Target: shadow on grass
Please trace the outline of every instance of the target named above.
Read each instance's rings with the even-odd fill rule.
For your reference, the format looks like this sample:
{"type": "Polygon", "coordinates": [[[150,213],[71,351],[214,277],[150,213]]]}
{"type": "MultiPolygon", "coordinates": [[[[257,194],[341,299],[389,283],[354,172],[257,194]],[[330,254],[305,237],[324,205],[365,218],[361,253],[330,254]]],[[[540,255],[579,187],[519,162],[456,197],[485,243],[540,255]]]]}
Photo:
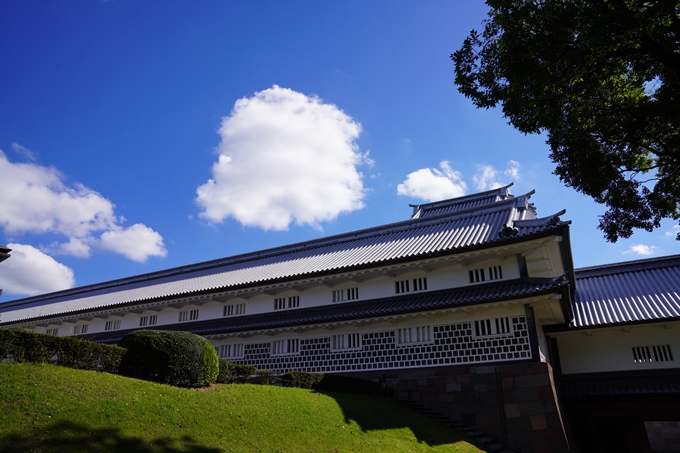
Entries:
{"type": "Polygon", "coordinates": [[[378,430],[387,430],[405,428],[409,428],[418,441],[431,446],[461,442],[468,442],[472,443],[472,439],[456,430],[411,409],[404,406],[392,399],[374,397],[372,405],[366,405],[367,397],[344,393],[324,392],[318,392],[336,400],[343,413],[346,423],[353,421],[357,423],[363,432],[378,430]]]}
{"type": "Polygon", "coordinates": [[[86,453],[96,452],[107,453],[130,452],[155,453],[221,453],[223,450],[198,445],[194,439],[188,436],[179,439],[161,438],[150,441],[140,438],[123,436],[118,429],[94,428],[70,422],[59,422],[41,428],[34,433],[8,434],[0,437],[0,453],[27,453],[86,453]]]}

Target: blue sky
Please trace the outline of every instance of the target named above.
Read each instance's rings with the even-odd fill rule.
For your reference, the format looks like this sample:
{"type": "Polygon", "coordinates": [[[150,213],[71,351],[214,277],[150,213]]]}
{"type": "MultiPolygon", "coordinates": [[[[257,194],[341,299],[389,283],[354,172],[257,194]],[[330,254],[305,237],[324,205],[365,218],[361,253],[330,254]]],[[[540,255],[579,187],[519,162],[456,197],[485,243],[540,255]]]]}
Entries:
{"type": "Polygon", "coordinates": [[[456,90],[450,54],[459,48],[470,29],[479,28],[488,8],[481,2],[421,1],[290,1],[40,1],[27,0],[0,4],[0,151],[0,243],[13,247],[12,257],[0,265],[1,301],[129,276],[404,220],[412,214],[408,204],[472,193],[514,181],[514,195],[536,190],[532,200],[543,217],[567,208],[564,218],[572,220],[572,243],[576,267],[678,253],[677,228],[670,220],[653,233],[637,232],[632,238],[609,245],[596,227],[604,208],[561,184],[553,174],[544,137],[522,135],[506,124],[499,110],[478,110],[456,90]]]}

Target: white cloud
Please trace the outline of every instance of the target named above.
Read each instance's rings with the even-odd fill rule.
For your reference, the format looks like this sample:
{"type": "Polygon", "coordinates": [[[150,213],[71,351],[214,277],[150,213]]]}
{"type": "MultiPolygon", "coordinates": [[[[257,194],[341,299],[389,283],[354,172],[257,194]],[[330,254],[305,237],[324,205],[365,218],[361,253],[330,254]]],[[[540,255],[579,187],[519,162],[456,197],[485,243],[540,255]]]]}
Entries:
{"type": "Polygon", "coordinates": [[[15,243],[11,243],[6,245],[11,249],[10,258],[0,263],[0,288],[10,293],[16,294],[33,295],[62,290],[70,288],[75,285],[74,275],[72,269],[57,261],[32,246],[15,243]]]}
{"type": "Polygon", "coordinates": [[[680,225],[674,225],[671,230],[665,232],[665,236],[674,237],[674,238],[677,237],[678,234],[680,234],[680,225]]]}
{"type": "Polygon", "coordinates": [[[654,254],[659,247],[640,244],[635,244],[630,246],[630,249],[622,253],[625,254],[634,253],[638,255],[647,256],[654,254]]]}
{"type": "Polygon", "coordinates": [[[473,177],[473,183],[476,188],[481,191],[493,189],[504,186],[512,182],[520,179],[519,172],[520,164],[516,161],[510,160],[507,165],[506,169],[502,173],[507,179],[503,182],[498,181],[501,174],[496,168],[491,165],[482,165],[478,167],[478,171],[473,177]]]}
{"type": "Polygon", "coordinates": [[[12,149],[19,154],[32,161],[36,160],[35,154],[29,149],[17,143],[13,142],[11,145],[12,149]]]}
{"type": "Polygon", "coordinates": [[[398,185],[397,190],[398,195],[402,195],[422,199],[428,201],[435,201],[463,196],[467,187],[465,183],[462,179],[461,173],[452,169],[448,161],[445,160],[440,163],[441,170],[428,168],[418,170],[409,174],[404,182],[398,185]]]}
{"type": "Polygon", "coordinates": [[[120,253],[133,261],[142,262],[146,260],[149,256],[165,256],[167,253],[163,245],[163,239],[160,234],[142,224],[137,224],[125,229],[118,227],[105,232],[101,236],[101,246],[105,249],[120,253]]]}
{"type": "Polygon", "coordinates": [[[238,100],[229,116],[223,118],[219,133],[222,139],[217,149],[219,158],[212,168],[212,178],[198,188],[196,201],[203,210],[199,216],[213,222],[220,222],[230,215],[243,225],[285,231],[291,222],[316,226],[321,222],[335,219],[341,213],[363,208],[364,187],[357,166],[372,163],[366,154],[361,154],[355,142],[361,131],[361,125],[334,105],[324,103],[318,98],[275,86],[249,97],[238,100]]]}
{"type": "MultiPolygon", "coordinates": [[[[51,244],[48,251],[52,253],[86,257],[90,255],[93,248],[105,248],[110,249],[109,245],[99,241],[94,234],[98,232],[118,232],[124,228],[120,225],[125,219],[114,215],[114,205],[98,193],[80,184],[68,186],[64,183],[64,178],[58,170],[33,163],[11,163],[4,153],[0,151],[0,225],[9,235],[18,235],[23,233],[42,234],[57,234],[67,238],[67,242],[51,244]]],[[[138,234],[132,237],[140,238],[140,243],[126,243],[131,247],[146,251],[147,256],[164,256],[166,253],[158,233],[151,247],[146,241],[150,237],[138,234]]],[[[132,252],[118,248],[117,252],[129,256],[131,253],[138,257],[138,252],[132,252]]]]}

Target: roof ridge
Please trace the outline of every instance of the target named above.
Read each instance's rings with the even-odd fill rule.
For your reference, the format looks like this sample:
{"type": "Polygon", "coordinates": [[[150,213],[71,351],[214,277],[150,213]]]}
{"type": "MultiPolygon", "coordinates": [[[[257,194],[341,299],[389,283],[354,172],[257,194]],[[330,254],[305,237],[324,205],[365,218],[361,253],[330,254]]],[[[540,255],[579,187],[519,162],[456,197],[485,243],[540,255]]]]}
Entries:
{"type": "Polygon", "coordinates": [[[575,269],[575,276],[577,279],[603,275],[608,275],[633,272],[664,267],[680,266],[680,254],[659,257],[640,259],[616,263],[597,265],[575,269]]]}
{"type": "Polygon", "coordinates": [[[227,265],[233,265],[266,258],[278,255],[287,255],[306,250],[318,249],[342,243],[348,243],[370,237],[376,237],[454,221],[464,217],[474,218],[493,212],[498,212],[519,201],[523,197],[513,197],[493,203],[487,206],[417,219],[410,219],[393,223],[311,240],[217,259],[177,267],[93,284],[1,303],[2,308],[66,296],[70,296],[124,285],[156,280],[185,273],[203,271],[227,265]]]}

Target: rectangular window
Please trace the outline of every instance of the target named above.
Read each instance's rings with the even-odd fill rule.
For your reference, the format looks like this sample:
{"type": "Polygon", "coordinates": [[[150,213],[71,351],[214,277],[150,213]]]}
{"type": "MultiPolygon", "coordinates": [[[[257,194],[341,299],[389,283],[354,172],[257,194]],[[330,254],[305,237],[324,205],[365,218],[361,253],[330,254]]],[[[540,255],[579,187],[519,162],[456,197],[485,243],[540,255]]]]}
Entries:
{"type": "Polygon", "coordinates": [[[227,359],[230,358],[239,358],[243,357],[244,348],[242,344],[230,344],[226,345],[221,345],[219,348],[219,357],[227,359]]]}
{"type": "Polygon", "coordinates": [[[483,267],[482,269],[478,269],[472,270],[469,271],[469,277],[470,283],[474,283],[481,282],[485,281],[485,270],[483,267]]]}
{"type": "Polygon", "coordinates": [[[299,296],[291,296],[287,298],[278,298],[274,299],[274,309],[276,310],[290,308],[299,308],[299,296]]]}
{"type": "Polygon", "coordinates": [[[351,288],[335,290],[332,293],[332,302],[340,302],[350,300],[354,300],[358,299],[358,287],[353,287],[355,288],[351,288]]]}
{"type": "Polygon", "coordinates": [[[59,330],[58,328],[53,328],[55,329],[47,329],[46,331],[46,335],[58,336],[59,330]]]}
{"type": "Polygon", "coordinates": [[[240,315],[245,313],[245,303],[240,303],[242,304],[235,304],[224,306],[223,312],[223,316],[231,316],[240,315]]]}
{"type": "Polygon", "coordinates": [[[140,322],[139,326],[141,327],[155,325],[157,324],[157,315],[151,315],[149,316],[143,316],[140,318],[140,322]]]}
{"type": "Polygon", "coordinates": [[[488,268],[489,274],[489,280],[494,280],[503,279],[502,268],[501,266],[493,266],[488,268]]]}
{"type": "Polygon", "coordinates": [[[331,349],[335,351],[348,350],[357,350],[361,349],[360,334],[356,333],[351,334],[345,334],[333,335],[331,343],[331,349]]]}
{"type": "Polygon", "coordinates": [[[674,361],[670,346],[671,345],[656,345],[654,346],[640,346],[632,348],[634,363],[644,363],[657,362],[674,361]]]}
{"type": "Polygon", "coordinates": [[[395,281],[395,290],[396,294],[405,293],[415,291],[422,291],[427,290],[427,278],[424,277],[420,278],[415,278],[411,280],[407,280],[395,281]]]}
{"type": "Polygon", "coordinates": [[[287,340],[278,340],[272,341],[271,346],[272,344],[271,353],[273,355],[299,354],[299,339],[289,339],[287,340]]]}
{"type": "Polygon", "coordinates": [[[73,334],[76,335],[83,334],[87,333],[88,329],[88,325],[86,324],[82,325],[75,325],[73,329],[73,334]]]}
{"type": "Polygon", "coordinates": [[[487,269],[483,268],[471,270],[469,272],[469,283],[476,283],[483,282],[487,280],[497,280],[503,278],[502,270],[502,266],[493,266],[488,268],[488,279],[486,273],[487,269]]]}
{"type": "Polygon", "coordinates": [[[120,320],[115,320],[117,321],[107,321],[105,324],[105,330],[115,330],[120,329],[120,320]]]}
{"type": "Polygon", "coordinates": [[[397,334],[397,339],[400,344],[419,343],[428,342],[432,341],[431,332],[430,326],[425,326],[421,327],[414,327],[408,328],[398,329],[397,334]]]}
{"type": "Polygon", "coordinates": [[[507,335],[512,333],[510,320],[509,317],[504,317],[500,318],[488,319],[475,321],[475,333],[477,337],[497,335],[507,335]]]}
{"type": "Polygon", "coordinates": [[[191,321],[199,319],[198,318],[199,310],[197,309],[195,310],[183,311],[179,313],[179,322],[191,321]]]}

